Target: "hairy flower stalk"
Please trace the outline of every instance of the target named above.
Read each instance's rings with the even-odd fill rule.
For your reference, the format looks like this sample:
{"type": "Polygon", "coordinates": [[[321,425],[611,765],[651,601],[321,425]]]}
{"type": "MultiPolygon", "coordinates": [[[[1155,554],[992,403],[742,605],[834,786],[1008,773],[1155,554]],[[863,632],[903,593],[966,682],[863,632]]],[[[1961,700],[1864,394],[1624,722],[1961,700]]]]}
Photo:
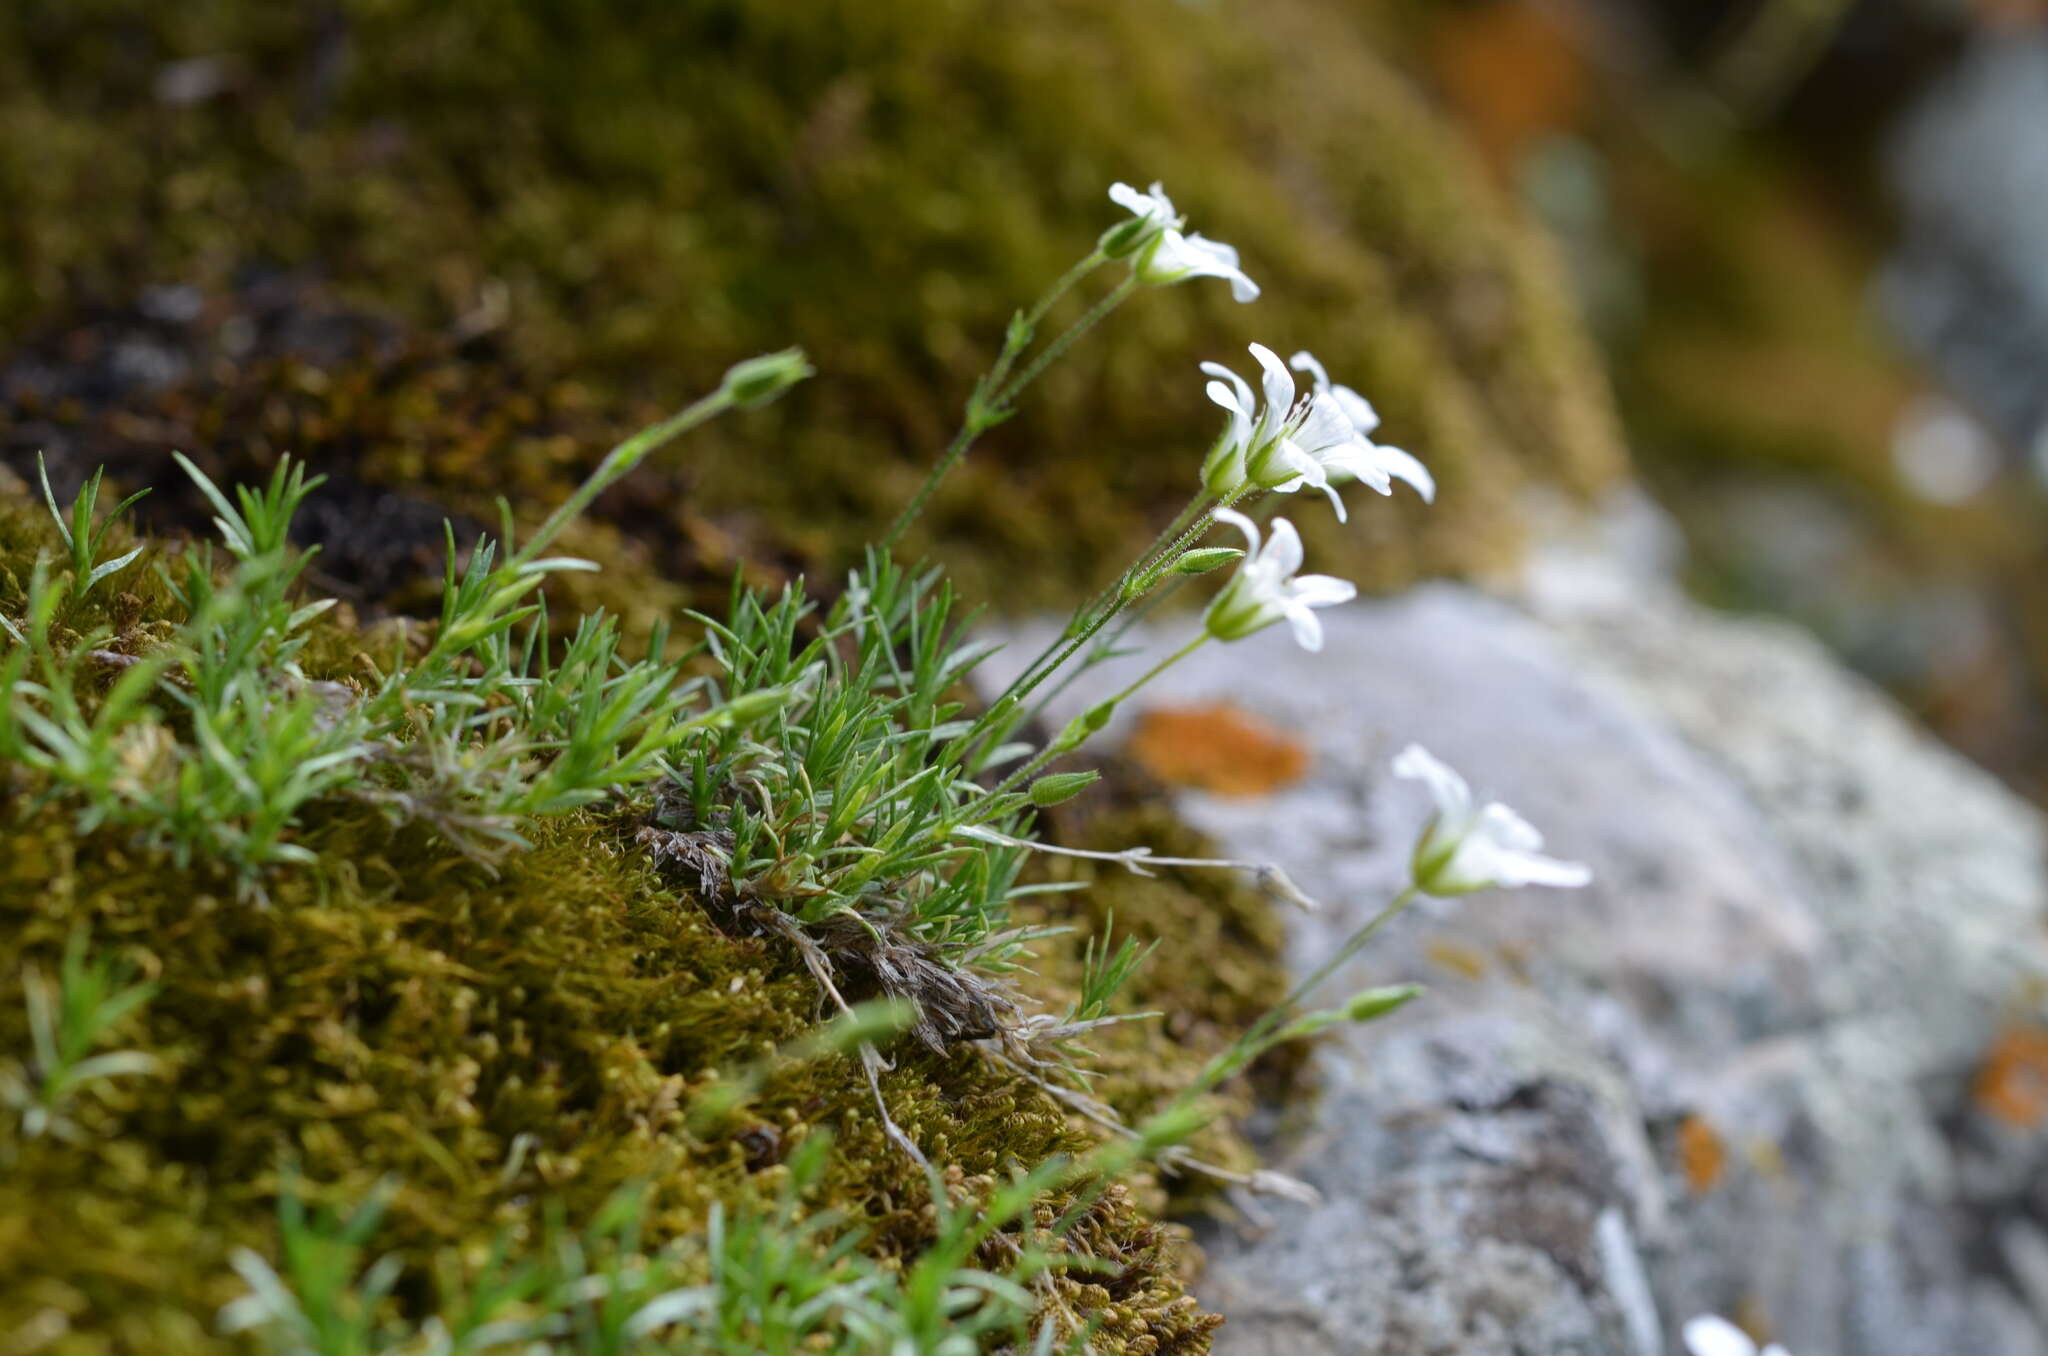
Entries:
{"type": "Polygon", "coordinates": [[[880,545],[893,549],[926,506],[934,492],[982,433],[1012,416],[1017,397],[1054,362],[1126,300],[1139,285],[1165,286],[1205,276],[1228,279],[1235,299],[1247,303],[1260,295],[1257,285],[1241,270],[1235,248],[1181,231],[1183,221],[1157,182],[1145,193],[1119,182],[1108,191],[1112,201],[1132,212],[1132,219],[1105,230],[1096,248],[1059,279],[1028,311],[1013,318],[997,361],[970,394],[964,421],[917,491],[886,532],[880,545]],[[1039,353],[1013,378],[1009,371],[1035,338],[1038,325],[1054,304],[1102,263],[1115,259],[1129,259],[1133,272],[1039,353]]]}
{"type": "MultiPolygon", "coordinates": [[[[1230,509],[1261,492],[1291,493],[1307,485],[1326,492],[1341,522],[1347,517],[1337,486],[1355,479],[1388,496],[1396,479],[1412,485],[1426,502],[1434,500],[1435,480],[1420,462],[1404,450],[1371,441],[1380,421],[1370,402],[1350,387],[1334,384],[1312,354],[1300,350],[1286,365],[1266,346],[1254,343],[1249,349],[1262,368],[1262,401],[1238,374],[1216,363],[1202,363],[1210,399],[1225,409],[1230,418],[1204,460],[1201,489],[1131,567],[1074,614],[1065,631],[1037,655],[976,726],[991,747],[1026,717],[1023,700],[1069,661],[1132,604],[1175,574],[1201,572],[1184,566],[1195,546],[1217,521],[1246,521],[1230,509]],[[1290,366],[1311,377],[1311,391],[1299,398],[1290,366]]],[[[1163,229],[1159,224],[1172,219],[1171,204],[1162,194],[1143,195],[1120,184],[1136,219],[1117,230],[1163,229]]],[[[1063,687],[1115,648],[1100,644],[1059,687],[1063,687]]],[[[1245,624],[1264,614],[1255,609],[1234,617],[1211,611],[1221,625],[1245,624]]],[[[1234,602],[1251,602],[1253,580],[1235,586],[1234,602]]],[[[1296,623],[1297,635],[1321,633],[1312,620],[1296,623]]],[[[1309,576],[1310,592],[1285,595],[1305,601],[1319,585],[1309,576]]],[[[1283,608],[1279,615],[1300,617],[1304,610],[1283,608]]]]}
{"type": "MultiPolygon", "coordinates": [[[[1073,720],[1052,742],[990,792],[991,802],[1059,756],[1072,751],[1106,724],[1111,713],[1124,701],[1213,638],[1227,643],[1242,639],[1286,619],[1298,643],[1311,652],[1321,649],[1324,632],[1313,610],[1347,601],[1356,595],[1355,585],[1330,576],[1296,574],[1304,558],[1299,535],[1287,519],[1276,519],[1266,540],[1252,520],[1229,509],[1219,509],[1214,516],[1240,529],[1249,543],[1235,574],[1205,612],[1203,629],[1182,647],[1163,658],[1119,692],[1073,720]]],[[[1013,684],[1001,701],[1015,704],[1093,632],[1076,637],[1031,684],[1013,684]]]]}

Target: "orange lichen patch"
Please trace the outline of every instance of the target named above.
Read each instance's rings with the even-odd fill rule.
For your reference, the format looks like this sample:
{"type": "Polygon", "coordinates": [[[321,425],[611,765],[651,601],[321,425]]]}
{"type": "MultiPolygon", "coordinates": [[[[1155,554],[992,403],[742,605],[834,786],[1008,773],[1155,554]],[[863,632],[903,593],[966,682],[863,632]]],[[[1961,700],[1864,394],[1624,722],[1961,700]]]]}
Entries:
{"type": "Polygon", "coordinates": [[[2031,1026],[2014,1026],[2002,1033],[1990,1048],[1973,1084],[1973,1102],[1983,1112],[2016,1128],[2032,1130],[2048,1119],[2048,1029],[2031,1026]]]}
{"type": "Polygon", "coordinates": [[[1677,1157],[1681,1173],[1695,1195],[1704,1194],[1714,1188],[1724,1176],[1727,1164],[1726,1146],[1720,1135],[1699,1115],[1690,1115],[1680,1124],[1677,1140],[1677,1157]]]}
{"type": "Polygon", "coordinates": [[[1262,795],[1300,781],[1310,763],[1307,745],[1276,727],[1226,702],[1196,705],[1154,707],[1142,713],[1126,751],[1150,773],[1167,784],[1238,796],[1262,795]]]}
{"type": "Polygon", "coordinates": [[[1489,966],[1487,955],[1475,948],[1461,943],[1441,939],[1430,943],[1425,947],[1425,956],[1430,963],[1440,969],[1469,980],[1476,980],[1483,977],[1489,966]]]}

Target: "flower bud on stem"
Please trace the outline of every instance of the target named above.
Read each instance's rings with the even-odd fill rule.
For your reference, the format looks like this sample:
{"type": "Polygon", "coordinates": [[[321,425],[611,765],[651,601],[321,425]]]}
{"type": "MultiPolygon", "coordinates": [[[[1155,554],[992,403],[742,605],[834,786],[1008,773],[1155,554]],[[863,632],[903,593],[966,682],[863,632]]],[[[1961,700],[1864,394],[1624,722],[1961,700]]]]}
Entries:
{"type": "Polygon", "coordinates": [[[1011,417],[1017,395],[1135,290],[1136,282],[1128,277],[1052,342],[1013,380],[1009,371],[1037,333],[1038,325],[1056,302],[1108,259],[1098,247],[1072,267],[1025,313],[1014,314],[1006,330],[1004,346],[991,370],[975,385],[961,426],[908,505],[899,514],[880,543],[882,550],[892,549],[923,510],[940,483],[963,458],[979,434],[1011,417]]]}

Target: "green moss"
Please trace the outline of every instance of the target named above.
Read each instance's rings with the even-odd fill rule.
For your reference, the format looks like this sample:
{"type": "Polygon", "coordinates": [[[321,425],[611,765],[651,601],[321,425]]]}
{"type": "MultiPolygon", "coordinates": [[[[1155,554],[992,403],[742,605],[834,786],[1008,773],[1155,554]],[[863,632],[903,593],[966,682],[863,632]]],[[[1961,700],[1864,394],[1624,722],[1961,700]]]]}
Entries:
{"type": "MultiPolygon", "coordinates": [[[[673,464],[618,488],[562,546],[608,566],[563,603],[666,616],[745,560],[754,577],[832,574],[892,514],[938,452],[1011,307],[1038,292],[1111,221],[1109,180],[1163,178],[1200,229],[1238,244],[1268,297],[1250,309],[1203,285],[1141,296],[979,447],[912,542],[959,564],[963,593],[1015,609],[1073,597],[1180,505],[1213,425],[1193,363],[1241,357],[1245,340],[1312,349],[1382,406],[1388,435],[1428,459],[1445,488],[1437,508],[1361,503],[1348,530],[1303,512],[1319,566],[1387,587],[1431,570],[1484,568],[1512,551],[1516,491],[1533,480],[1591,490],[1620,467],[1607,404],[1550,261],[1350,17],[1308,0],[1190,6],[1171,0],[1021,7],[966,0],[504,6],[482,0],[352,0],[320,12],[231,0],[141,11],[118,0],[25,0],[0,18],[0,188],[0,342],[36,337],[40,361],[63,374],[146,285],[191,281],[220,313],[193,326],[187,370],[166,386],[45,391],[11,382],[0,421],[16,458],[53,436],[134,486],[180,446],[226,482],[265,470],[287,449],[355,487],[490,523],[499,493],[525,512],[554,501],[615,435],[746,354],[802,342],[825,374],[773,408],[711,429],[673,464]],[[328,280],[244,348],[248,266],[283,266],[328,280]],[[150,93],[169,62],[204,58],[222,81],[213,97],[165,105],[150,93]],[[363,342],[322,342],[318,323],[367,315],[391,318],[363,342]]],[[[0,1139],[0,1334],[55,1333],[59,1353],[205,1351],[234,1245],[267,1247],[280,1165],[295,1161],[316,1195],[346,1204],[393,1175],[390,1245],[472,1266],[499,1231],[530,1238],[544,1199],[584,1216],[621,1181],[650,1180],[650,1241],[700,1229],[709,1203],[767,1190],[791,1144],[827,1127],[838,1145],[818,1200],[865,1220],[881,1254],[913,1252],[929,1232],[921,1181],[884,1145],[858,1080],[842,1067],[783,1070],[729,1123],[693,1134],[681,1116],[689,1095],[813,1022],[817,995],[793,955],[720,919],[633,854],[629,827],[587,812],[550,823],[495,878],[428,837],[343,812],[308,827],[320,864],[275,880],[267,909],[236,902],[232,882],[175,870],[12,801],[0,826],[0,977],[50,957],[77,923],[165,986],[125,1039],[165,1057],[169,1072],[94,1089],[81,1106],[85,1143],[0,1139]]],[[[1279,992],[1276,923],[1242,886],[1211,876],[1105,877],[1054,920],[1079,930],[1043,944],[1036,986],[1053,1005],[1078,970],[1080,939],[1104,919],[1163,945],[1126,999],[1167,1016],[1096,1033],[1106,1098],[1138,1115],[1279,992]]],[[[1049,1100],[976,1056],[903,1050],[885,1088],[892,1115],[956,1173],[963,1191],[1086,1138],[1049,1100]]],[[[1209,1327],[1176,1278],[1186,1254],[1152,1219],[1167,1192],[1142,1180],[1099,1207],[1079,1236],[1091,1253],[1132,1263],[1121,1279],[1065,1289],[1077,1311],[1106,1319],[1099,1350],[1199,1350],[1209,1327]]],[[[350,594],[366,608],[418,606],[440,561],[434,532],[366,568],[350,594]]],[[[1119,795],[1101,820],[1063,819],[1067,842],[1188,851],[1185,829],[1119,795]]],[[[168,602],[141,566],[67,625],[146,635],[168,602]]],[[[372,636],[335,617],[307,650],[309,672],[346,677],[372,636]]],[[[0,512],[0,607],[19,593],[36,530],[0,512]]],[[[1225,1168],[1251,1163],[1242,1141],[1218,1130],[1195,1148],[1225,1168]]],[[[22,1048],[23,1013],[0,982],[0,1051],[22,1048]]],[[[150,507],[164,523],[204,519],[166,483],[150,507]]]]}
{"type": "MultiPolygon", "coordinates": [[[[1213,286],[1145,296],[1034,393],[1023,416],[993,434],[928,518],[929,539],[965,566],[967,590],[1017,608],[1070,594],[1180,504],[1213,423],[1193,363],[1241,357],[1245,339],[1312,348],[1383,406],[1389,435],[1429,459],[1445,484],[1436,510],[1377,503],[1341,534],[1314,513],[1320,561],[1386,586],[1434,569],[1483,567],[1512,550],[1515,488],[1533,479],[1592,488],[1620,464],[1604,396],[1546,252],[1512,218],[1456,141],[1374,54],[1360,21],[1306,0],[1190,7],[1173,0],[1019,7],[974,0],[588,6],[357,0],[319,16],[235,2],[158,10],[43,1],[0,17],[0,136],[33,152],[1,169],[0,298],[13,326],[61,324],[84,296],[124,300],[141,284],[190,279],[215,292],[251,260],[322,270],[351,298],[437,330],[503,289],[512,357],[543,388],[573,372],[608,408],[700,387],[736,356],[799,341],[825,374],[782,406],[712,435],[691,452],[692,512],[744,532],[753,523],[815,572],[884,523],[950,434],[951,410],[992,354],[1008,309],[1038,292],[1115,216],[1102,191],[1111,179],[1163,178],[1202,230],[1239,244],[1267,299],[1241,309],[1213,286]],[[146,93],[168,61],[215,58],[223,90],[193,105],[160,106],[146,93]]],[[[518,459],[471,466],[487,492],[521,478],[518,459]]],[[[295,439],[321,462],[313,429],[295,439]]]]}
{"type": "MultiPolygon", "coordinates": [[[[789,1150],[821,1131],[835,1144],[813,1203],[859,1221],[876,1256],[911,1256],[932,1236],[922,1173],[886,1141],[856,1066],[840,1060],[775,1066],[758,1093],[711,1125],[690,1119],[695,1097],[814,1026],[821,1006],[815,982],[781,939],[748,935],[635,849],[636,822],[594,810],[529,825],[534,847],[489,872],[421,828],[394,829],[371,809],[327,807],[298,836],[317,864],[271,874],[262,905],[247,902],[230,872],[177,868],[107,832],[80,836],[66,814],[1,783],[0,976],[44,969],[77,929],[159,986],[118,1039],[161,1060],[158,1073],[96,1083],[66,1111],[77,1137],[26,1136],[14,1116],[0,1116],[0,1334],[44,1334],[33,1349],[62,1353],[172,1353],[221,1349],[211,1316],[241,1288],[227,1264],[236,1246],[273,1251],[274,1198],[289,1167],[315,1200],[348,1207],[386,1179],[398,1185],[377,1245],[407,1256],[415,1276],[477,1268],[497,1237],[530,1246],[551,1208],[584,1220],[625,1183],[646,1183],[648,1244],[701,1232],[711,1206],[773,1197],[789,1150]]],[[[1033,990],[1059,1005],[1098,906],[1169,944],[1131,998],[1173,1013],[1168,1056],[1154,1026],[1113,1027],[1104,1043],[1105,1097],[1133,1118],[1155,1107],[1278,991],[1271,923],[1251,893],[1214,878],[1117,881],[1072,917],[1080,931],[1046,941],[1033,990]]],[[[882,1083],[890,1114],[969,1196],[1091,1138],[1039,1089],[967,1048],[940,1056],[906,1041],[882,1083]]],[[[1060,1282],[1055,1299],[1080,1321],[1101,1320],[1099,1350],[1201,1351],[1215,1322],[1184,1295],[1182,1239],[1155,1221],[1166,1194],[1142,1177],[1095,1206],[1073,1244],[1123,1270],[1060,1282]]],[[[138,637],[163,624],[172,604],[144,560],[123,594],[97,593],[70,623],[81,632],[116,623],[138,637]]],[[[19,607],[14,583],[52,536],[32,511],[0,511],[0,607],[19,607]]],[[[1070,831],[1188,849],[1188,834],[1154,812],[1124,812],[1070,831]]],[[[309,668],[343,670],[361,636],[332,619],[308,648],[309,668]]],[[[28,1050],[27,1016],[14,984],[0,984],[0,1053],[28,1050]]],[[[1205,1132],[1202,1155],[1241,1169],[1249,1153],[1227,1125],[1205,1132]]]]}

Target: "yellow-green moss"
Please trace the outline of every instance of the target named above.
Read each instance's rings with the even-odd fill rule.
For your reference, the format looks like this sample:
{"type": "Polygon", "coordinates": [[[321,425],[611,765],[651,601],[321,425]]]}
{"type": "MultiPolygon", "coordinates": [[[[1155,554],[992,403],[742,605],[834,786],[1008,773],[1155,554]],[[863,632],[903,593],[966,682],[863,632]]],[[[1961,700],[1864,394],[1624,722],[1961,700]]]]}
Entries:
{"type": "MultiPolygon", "coordinates": [[[[530,825],[534,847],[488,872],[421,828],[394,829],[372,810],[333,805],[314,813],[298,838],[318,863],[271,875],[261,906],[241,899],[230,874],[174,867],[106,832],[79,836],[62,805],[38,807],[0,775],[0,1018],[0,1060],[19,1061],[30,1044],[17,976],[31,963],[47,971],[66,938],[85,927],[96,953],[124,958],[160,989],[118,1037],[162,1061],[157,1074],[95,1083],[69,1111],[79,1138],[26,1137],[13,1115],[0,1116],[0,1334],[52,1336],[33,1348],[64,1355],[222,1350],[211,1316],[240,1289],[226,1262],[235,1246],[273,1249],[273,1199],[288,1164],[318,1200],[352,1204],[387,1177],[399,1185],[378,1244],[440,1268],[479,1265],[494,1238],[530,1243],[550,1206],[581,1220],[624,1183],[646,1182],[649,1243],[701,1231],[710,1206],[773,1193],[787,1151],[821,1129],[835,1141],[814,1201],[862,1223],[870,1250],[885,1257],[915,1252],[931,1234],[922,1174],[885,1140],[860,1076],[839,1062],[777,1067],[756,1095],[712,1125],[690,1124],[692,1098],[813,1026],[821,1006],[815,982],[782,940],[744,935],[635,850],[633,820],[590,811],[530,825]]],[[[1167,942],[1127,1001],[1168,1011],[1171,1025],[1113,1027],[1104,1040],[1105,1097],[1133,1117],[1159,1104],[1279,990],[1264,902],[1228,881],[1168,877],[1135,886],[1119,881],[1071,914],[1078,932],[1046,941],[1032,990],[1057,1005],[1099,910],[1114,906],[1120,928],[1167,942]]],[[[893,1117],[969,1193],[1090,1140],[1044,1093],[966,1048],[940,1057],[905,1042],[882,1086],[893,1117]]],[[[1103,1319],[1100,1350],[1201,1351],[1215,1322],[1184,1295],[1185,1246],[1154,1217],[1166,1194],[1143,1176],[1094,1207],[1077,1244],[1125,1270],[1061,1283],[1060,1300],[1084,1319],[1103,1319]]],[[[162,623],[170,603],[143,561],[124,593],[97,597],[69,623],[81,632],[118,621],[130,635],[162,623]]],[[[0,511],[0,607],[50,535],[28,508],[0,511]]],[[[1076,834],[1140,837],[1182,850],[1189,835],[1152,812],[1122,812],[1076,834]]],[[[357,636],[336,620],[307,649],[311,668],[345,673],[357,636]]],[[[1228,1125],[1205,1132],[1201,1154],[1242,1169],[1249,1154],[1228,1125]]]]}
{"type": "Polygon", "coordinates": [[[988,362],[1008,311],[1046,285],[1117,214],[1101,195],[1109,180],[1163,178],[1202,229],[1239,245],[1267,297],[1242,309],[1212,286],[1144,296],[1032,395],[1024,415],[991,436],[927,521],[928,534],[1003,606],[1036,604],[1101,578],[1105,556],[1142,540],[1183,498],[1213,423],[1193,363],[1241,357],[1245,339],[1312,348],[1382,405],[1388,435],[1426,456],[1445,484],[1436,510],[1377,503],[1340,534],[1315,515],[1320,560],[1380,584],[1495,561],[1512,549],[1514,489],[1532,479],[1590,488],[1620,464],[1604,395],[1550,262],[1437,120],[1373,52],[1360,20],[1310,0],[1192,6],[1170,0],[1016,6],[976,0],[507,6],[476,0],[357,0],[319,16],[250,2],[160,8],[34,0],[0,16],[0,137],[29,151],[0,170],[0,312],[11,336],[73,316],[82,296],[124,300],[141,284],[188,279],[218,292],[237,267],[258,260],[321,270],[356,301],[444,328],[503,288],[506,343],[539,382],[572,374],[603,391],[672,401],[703,387],[734,357],[796,341],[809,347],[825,375],[775,410],[708,434],[687,453],[700,516],[747,515],[812,562],[839,558],[889,517],[944,442],[972,376],[988,362]],[[213,58],[222,91],[193,105],[161,106],[147,93],[167,62],[213,58]]]}

